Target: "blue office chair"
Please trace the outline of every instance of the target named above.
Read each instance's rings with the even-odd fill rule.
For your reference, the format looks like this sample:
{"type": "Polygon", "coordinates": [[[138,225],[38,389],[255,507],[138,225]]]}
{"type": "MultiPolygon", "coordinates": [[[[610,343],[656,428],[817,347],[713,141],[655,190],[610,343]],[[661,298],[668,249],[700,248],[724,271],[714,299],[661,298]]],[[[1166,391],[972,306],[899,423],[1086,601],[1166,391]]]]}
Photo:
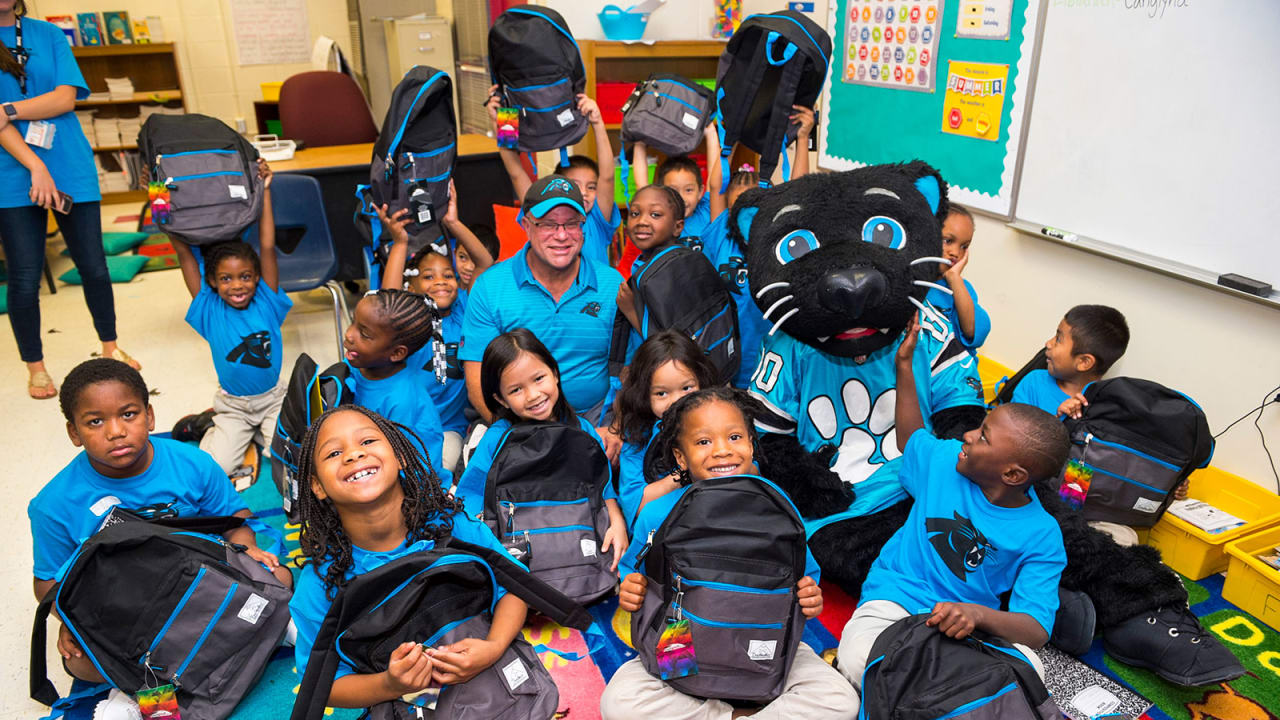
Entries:
{"type": "MultiPolygon", "coordinates": [[[[271,185],[272,205],[276,230],[277,254],[281,288],[287,293],[299,292],[325,287],[333,299],[335,328],[339,361],[343,356],[343,321],[349,317],[343,288],[334,280],[339,267],[335,246],[326,220],[319,182],[313,177],[296,174],[281,173],[274,175],[271,185]]],[[[256,223],[244,233],[244,240],[258,249],[258,227],[256,223]]]]}

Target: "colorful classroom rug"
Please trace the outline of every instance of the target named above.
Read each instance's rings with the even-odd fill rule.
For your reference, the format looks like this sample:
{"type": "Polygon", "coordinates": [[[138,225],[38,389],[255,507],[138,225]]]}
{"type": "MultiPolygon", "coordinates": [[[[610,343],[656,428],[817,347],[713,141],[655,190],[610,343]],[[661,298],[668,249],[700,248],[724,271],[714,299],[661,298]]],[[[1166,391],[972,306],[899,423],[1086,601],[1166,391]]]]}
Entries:
{"type": "Polygon", "coordinates": [[[134,249],[134,253],[148,257],[146,264],[141,268],[140,272],[148,272],[175,268],[179,267],[178,257],[168,237],[162,234],[154,234],[134,249]]]}

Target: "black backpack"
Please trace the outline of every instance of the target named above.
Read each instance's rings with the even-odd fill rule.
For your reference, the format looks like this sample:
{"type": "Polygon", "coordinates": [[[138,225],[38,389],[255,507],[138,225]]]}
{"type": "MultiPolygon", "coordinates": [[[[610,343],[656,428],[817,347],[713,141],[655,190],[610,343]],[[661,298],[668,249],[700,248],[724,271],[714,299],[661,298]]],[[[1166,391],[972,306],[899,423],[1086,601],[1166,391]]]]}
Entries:
{"type": "Polygon", "coordinates": [[[1079,509],[1082,500],[1084,517],[1090,521],[1106,521],[1137,527],[1152,527],[1172,501],[1173,490],[1194,470],[1208,465],[1215,445],[1203,410],[1184,394],[1151,381],[1120,377],[1090,383],[1083,393],[1088,402],[1080,419],[1064,419],[1072,441],[1068,462],[1063,471],[1059,493],[1065,501],[1079,509]]]}
{"type": "Polygon", "coordinates": [[[606,485],[612,481],[610,463],[598,441],[580,428],[555,422],[523,422],[505,431],[485,481],[483,521],[515,558],[525,564],[536,577],[575,601],[588,603],[612,592],[617,583],[609,557],[599,550],[610,523],[603,496],[606,485]]]}
{"type": "Polygon", "coordinates": [[[702,141],[704,130],[715,115],[714,92],[675,73],[654,73],[646,80],[638,84],[621,109],[623,115],[619,159],[625,196],[631,198],[629,164],[626,154],[626,146],[637,141],[644,141],[646,146],[669,156],[685,155],[694,151],[702,141]]]}
{"type": "Polygon", "coordinates": [[[326,411],[336,407],[354,402],[354,394],[346,384],[351,368],[339,361],[321,373],[315,362],[305,353],[300,353],[295,363],[278,416],[271,443],[271,459],[273,479],[282,497],[282,506],[291,522],[298,522],[298,468],[301,456],[301,443],[311,423],[326,411]]]}
{"type": "Polygon", "coordinates": [[[153,216],[162,231],[192,245],[202,245],[238,238],[245,229],[259,220],[262,209],[263,186],[257,172],[258,151],[251,143],[220,120],[200,114],[168,115],[155,113],[144,122],[137,138],[140,157],[149,169],[151,181],[164,183],[169,193],[167,217],[158,199],[152,199],[153,216]]]}
{"type": "Polygon", "coordinates": [[[216,720],[229,717],[242,698],[252,689],[288,628],[290,592],[265,568],[219,534],[242,524],[241,517],[177,519],[171,521],[111,523],[86,540],[58,574],[58,581],[37,608],[32,637],[30,672],[31,697],[49,706],[59,698],[47,676],[46,653],[47,618],[51,610],[56,613],[109,684],[130,695],[144,688],[172,682],[182,715],[216,720]]]}
{"type": "MultiPolygon", "coordinates": [[[[369,184],[359,186],[356,193],[360,205],[356,215],[356,225],[371,243],[370,265],[385,264],[389,243],[383,242],[382,229],[375,208],[387,204],[389,217],[402,209],[409,209],[412,221],[407,227],[409,241],[407,265],[428,245],[444,248],[444,230],[439,218],[447,209],[449,198],[448,188],[457,157],[457,132],[451,79],[449,73],[427,66],[415,66],[396,85],[372,155],[369,184]]],[[[376,289],[380,278],[371,278],[376,289]]]]}
{"type": "Polygon", "coordinates": [[[991,404],[992,407],[1012,401],[1014,391],[1028,373],[1041,369],[1047,369],[1047,350],[1043,347],[1021,368],[1011,377],[1005,376],[997,383],[995,396],[991,404]]]}
{"type": "MultiPolygon", "coordinates": [[[[626,281],[633,291],[636,313],[641,323],[639,334],[642,340],[661,330],[675,330],[693,339],[718,369],[720,383],[730,382],[738,373],[741,360],[740,336],[736,303],[716,269],[702,252],[681,246],[673,246],[658,253],[626,281]]],[[[619,310],[615,316],[610,349],[610,375],[618,377],[627,360],[627,346],[632,326],[619,310]]]]}
{"type": "Polygon", "coordinates": [[[717,71],[716,114],[720,132],[722,175],[725,189],[730,178],[729,162],[736,142],[760,153],[760,185],[767,187],[781,154],[784,180],[790,180],[790,162],[784,149],[795,139],[797,128],[789,123],[793,105],[813,107],[824,83],[832,52],[831,38],[825,30],[800,12],[786,10],[773,13],[753,15],[745,19],[729,40],[720,58],[717,71]]]}
{"type": "Polygon", "coordinates": [[[904,718],[945,718],[957,720],[1058,720],[1061,715],[1034,668],[1019,651],[1003,640],[977,632],[963,640],[956,640],[925,624],[929,613],[902,618],[882,632],[873,645],[862,681],[862,710],[859,717],[869,720],[898,720],[904,718]]]}
{"type": "Polygon", "coordinates": [[[519,5],[506,10],[494,22],[487,36],[491,76],[503,98],[503,106],[517,109],[519,113],[518,149],[527,153],[560,149],[562,164],[567,164],[568,147],[585,137],[590,122],[577,109],[577,95],[585,91],[586,75],[579,48],[562,15],[546,6],[519,5]]]}
{"type": "MultiPolygon", "coordinates": [[[[497,552],[448,537],[431,550],[407,555],[356,577],[339,591],[318,633],[293,707],[292,720],[321,720],[341,655],[362,674],[384,672],[392,649],[410,640],[432,647],[449,644],[467,637],[486,638],[494,609],[496,589],[500,585],[555,622],[585,631],[592,623],[590,614],[497,552]]],[[[555,715],[559,695],[554,682],[529,643],[519,634],[497,662],[465,683],[446,687],[440,692],[434,713],[404,701],[383,702],[369,709],[370,720],[403,720],[426,717],[509,718],[513,720],[544,720],[555,715]]]]}
{"type": "Polygon", "coordinates": [[[658,529],[651,532],[638,556],[641,570],[648,580],[642,609],[631,616],[631,639],[646,670],[678,690],[692,696],[759,703],[770,702],[782,693],[805,623],[794,588],[806,571],[806,530],[797,510],[785,493],[764,478],[745,475],[697,481],[688,488],[658,529]],[[668,623],[688,618],[699,672],[685,677],[664,677],[657,660],[657,642],[668,623]]]}

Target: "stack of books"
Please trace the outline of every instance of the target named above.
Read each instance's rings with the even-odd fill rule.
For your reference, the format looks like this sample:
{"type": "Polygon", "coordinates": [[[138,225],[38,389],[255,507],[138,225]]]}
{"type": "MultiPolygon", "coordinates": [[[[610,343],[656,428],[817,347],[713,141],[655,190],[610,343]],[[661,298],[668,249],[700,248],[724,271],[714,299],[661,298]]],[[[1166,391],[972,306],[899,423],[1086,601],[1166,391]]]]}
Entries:
{"type": "Polygon", "coordinates": [[[130,78],[126,77],[120,78],[113,78],[109,77],[105,79],[108,89],[109,99],[114,100],[128,100],[133,98],[134,94],[134,87],[130,78]]]}
{"type": "Polygon", "coordinates": [[[131,146],[136,144],[143,120],[140,116],[131,118],[118,118],[118,130],[122,145],[131,146]]]}
{"type": "Polygon", "coordinates": [[[113,146],[121,144],[118,119],[114,117],[106,118],[95,116],[93,120],[94,136],[94,145],[99,147],[104,146],[113,146]]]}
{"type": "Polygon", "coordinates": [[[88,110],[77,110],[75,114],[80,125],[83,133],[89,141],[90,145],[95,147],[99,144],[96,139],[96,133],[94,127],[94,111],[88,110]]]}

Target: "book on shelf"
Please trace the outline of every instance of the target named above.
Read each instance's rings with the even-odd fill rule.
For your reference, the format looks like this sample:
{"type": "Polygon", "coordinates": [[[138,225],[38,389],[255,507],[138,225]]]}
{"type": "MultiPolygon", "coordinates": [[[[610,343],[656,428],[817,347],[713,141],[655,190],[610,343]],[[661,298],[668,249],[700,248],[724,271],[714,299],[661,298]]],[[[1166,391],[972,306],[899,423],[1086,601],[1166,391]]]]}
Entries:
{"type": "Polygon", "coordinates": [[[152,41],[147,19],[132,20],[133,39],[136,44],[150,44],[152,41]]]}
{"type": "Polygon", "coordinates": [[[108,44],[132,44],[133,40],[130,19],[127,11],[104,11],[103,16],[108,44]]]}
{"type": "Polygon", "coordinates": [[[71,15],[51,15],[44,17],[46,21],[58,27],[67,37],[69,45],[74,46],[78,45],[77,34],[77,22],[75,17],[71,15]]]}
{"type": "Polygon", "coordinates": [[[165,43],[165,37],[162,19],[160,16],[152,15],[146,16],[146,22],[150,35],[152,43],[165,43]]]}
{"type": "Polygon", "coordinates": [[[129,77],[117,78],[106,77],[105,80],[107,87],[110,100],[128,100],[133,98],[135,91],[132,81],[129,77]]]}
{"type": "Polygon", "coordinates": [[[103,28],[101,18],[97,12],[77,13],[79,31],[81,44],[85,46],[100,46],[104,44],[103,28]]]}

